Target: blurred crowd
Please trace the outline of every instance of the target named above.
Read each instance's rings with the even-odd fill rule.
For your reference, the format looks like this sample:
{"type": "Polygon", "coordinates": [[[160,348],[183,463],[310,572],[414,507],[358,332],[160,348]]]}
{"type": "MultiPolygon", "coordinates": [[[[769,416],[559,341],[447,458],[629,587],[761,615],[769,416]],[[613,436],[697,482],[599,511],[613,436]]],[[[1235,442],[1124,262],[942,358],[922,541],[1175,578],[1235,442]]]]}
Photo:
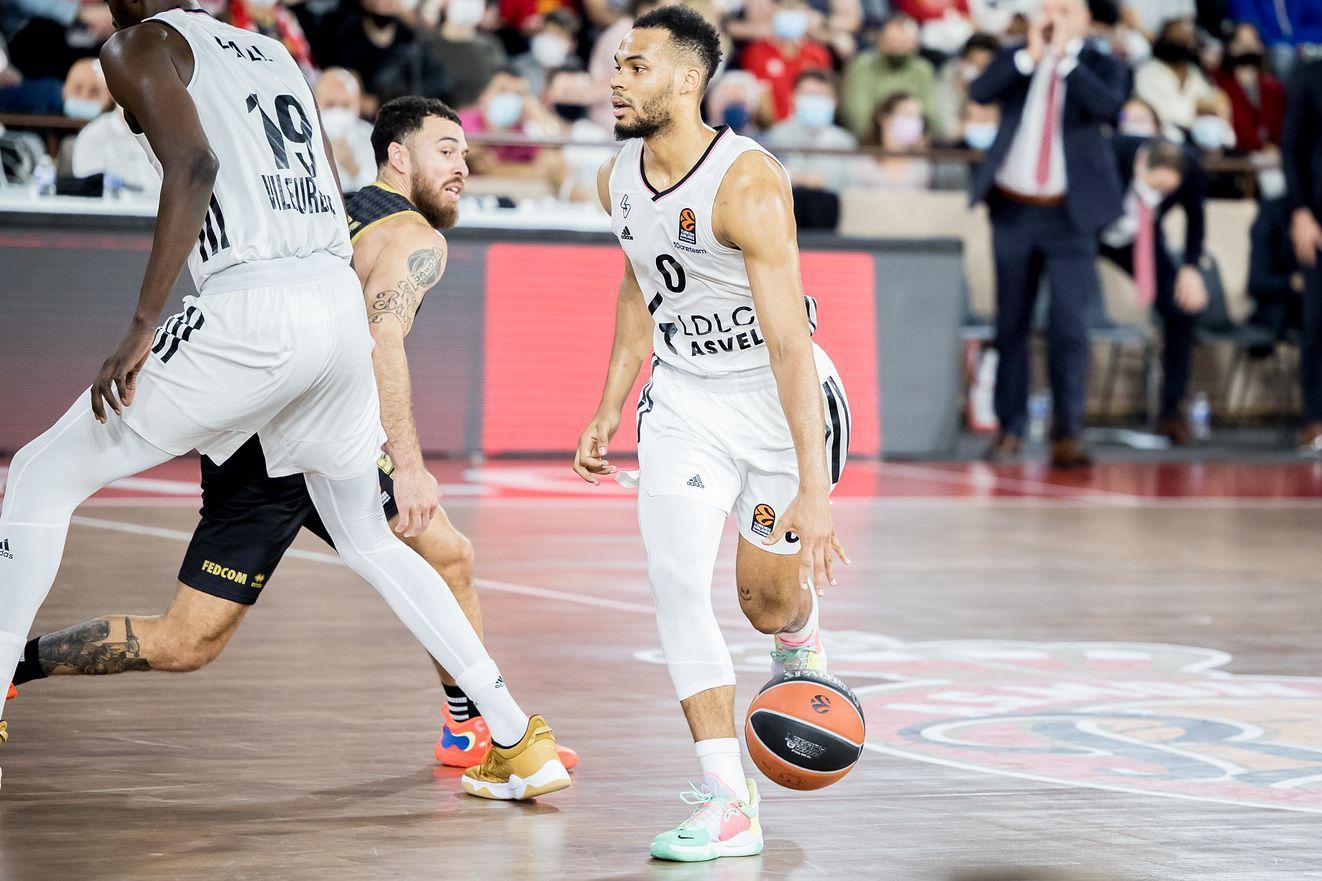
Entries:
{"type": "MultiPolygon", "coordinates": [[[[593,173],[612,137],[608,99],[614,52],[634,17],[667,0],[202,0],[203,9],[222,19],[281,40],[313,81],[347,189],[372,179],[368,122],[380,102],[405,93],[440,97],[461,111],[468,131],[512,142],[474,150],[473,175],[504,178],[567,200],[593,198],[593,173]],[[550,150],[518,140],[568,139],[577,146],[550,150]]],[[[757,138],[784,157],[797,186],[835,194],[845,187],[959,189],[968,183],[968,162],[932,162],[927,153],[933,145],[986,149],[995,139],[999,110],[970,101],[967,90],[1004,44],[1022,41],[1040,0],[694,0],[690,4],[718,25],[727,47],[723,66],[706,99],[707,120],[757,138]],[[888,153],[847,158],[803,149],[851,151],[861,144],[882,148],[888,153]]],[[[1264,168],[1275,167],[1285,106],[1284,82],[1301,46],[1322,41],[1322,1],[1300,0],[1092,0],[1089,40],[1096,49],[1125,63],[1132,98],[1116,122],[1119,132],[1162,135],[1207,154],[1247,156],[1264,168]]],[[[95,122],[61,152],[61,172],[81,176],[116,165],[116,176],[130,189],[153,187],[151,172],[135,151],[94,60],[99,46],[114,31],[108,10],[97,0],[0,0],[0,113],[59,115],[95,122]]],[[[1241,177],[1212,182],[1217,195],[1234,195],[1250,187],[1241,177]]],[[[1279,176],[1267,173],[1266,187],[1279,189],[1279,176]]]]}
{"type": "MultiPolygon", "coordinates": [[[[1053,291],[1047,322],[1053,401],[1053,461],[1066,466],[1088,463],[1079,446],[1099,256],[1131,276],[1140,302],[1153,308],[1164,330],[1159,427],[1174,443],[1189,441],[1185,411],[1190,347],[1225,308],[1207,288],[1203,204],[1208,197],[1257,196],[1262,205],[1252,233],[1248,290],[1267,335],[1255,348],[1270,352],[1280,340],[1301,338],[1305,447],[1322,455],[1322,272],[1316,297],[1304,296],[1322,230],[1286,177],[1312,166],[1281,148],[1292,136],[1288,118],[1313,120],[1311,91],[1322,93],[1322,63],[1307,63],[1322,40],[1322,0],[688,0],[722,35],[725,59],[705,98],[706,119],[760,141],[782,159],[792,180],[800,228],[836,228],[843,190],[964,189],[989,208],[996,267],[996,404],[1000,433],[991,458],[1016,454],[1028,416],[1028,341],[1041,315],[1034,305],[1044,278],[1053,291]],[[1186,215],[1184,242],[1166,243],[1161,220],[1173,208],[1186,215]]],[[[440,98],[457,108],[472,140],[470,191],[499,199],[534,197],[589,203],[596,199],[595,172],[614,149],[609,97],[616,50],[635,18],[671,0],[199,0],[208,14],[281,41],[312,83],[346,192],[375,179],[370,121],[380,103],[406,93],[440,98]]],[[[114,26],[99,0],[0,0],[0,113],[80,120],[53,158],[42,154],[25,169],[40,191],[78,192],[81,181],[98,179],[98,190],[156,195],[158,180],[113,102],[95,56],[114,26]]],[[[11,181],[23,157],[0,131],[0,158],[11,181]]],[[[1295,123],[1294,140],[1312,138],[1295,123]]]]}

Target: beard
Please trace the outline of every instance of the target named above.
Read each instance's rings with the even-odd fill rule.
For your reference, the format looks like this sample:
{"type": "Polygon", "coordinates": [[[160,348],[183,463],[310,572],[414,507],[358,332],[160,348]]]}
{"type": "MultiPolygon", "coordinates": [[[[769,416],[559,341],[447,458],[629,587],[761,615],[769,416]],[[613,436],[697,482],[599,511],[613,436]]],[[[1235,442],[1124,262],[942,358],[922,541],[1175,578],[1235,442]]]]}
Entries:
{"type": "Polygon", "coordinates": [[[458,204],[451,201],[442,189],[454,181],[448,180],[440,184],[423,184],[416,181],[412,188],[415,208],[434,229],[447,230],[455,226],[458,215],[458,204]]]}
{"type": "Polygon", "coordinates": [[[614,128],[614,133],[617,140],[623,140],[635,138],[647,138],[662,132],[671,125],[673,118],[670,108],[671,94],[667,93],[656,97],[646,102],[636,110],[636,119],[630,123],[616,121],[614,128]]]}

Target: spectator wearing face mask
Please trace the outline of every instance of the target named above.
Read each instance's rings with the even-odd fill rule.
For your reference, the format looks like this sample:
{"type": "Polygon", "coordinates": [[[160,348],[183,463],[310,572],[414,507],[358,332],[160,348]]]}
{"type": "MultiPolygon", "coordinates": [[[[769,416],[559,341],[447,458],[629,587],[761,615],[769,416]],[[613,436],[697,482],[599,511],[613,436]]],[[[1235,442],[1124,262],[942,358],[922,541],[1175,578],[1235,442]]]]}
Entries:
{"type": "MultiPolygon", "coordinates": [[[[898,92],[891,95],[878,106],[873,122],[871,134],[866,143],[880,147],[888,154],[920,152],[930,146],[926,133],[926,122],[922,105],[914,96],[904,92],[898,92]]],[[[881,155],[864,164],[859,175],[859,184],[870,188],[893,189],[922,189],[930,187],[934,167],[926,156],[881,155]]]]}
{"type": "Polygon", "coordinates": [[[1184,142],[1196,119],[1199,102],[1211,97],[1213,89],[1199,66],[1200,52],[1193,26],[1189,20],[1175,19],[1163,25],[1153,46],[1153,58],[1139,67],[1134,80],[1134,93],[1154,108],[1162,122],[1165,136],[1177,142],[1184,142]]]}
{"type": "Polygon", "coordinates": [[[1151,58],[1151,47],[1141,27],[1136,26],[1132,16],[1125,16],[1117,0],[1089,0],[1090,13],[1093,21],[1090,38],[1095,49],[1135,68],[1151,58]]]}
{"type": "Polygon", "coordinates": [[[854,176],[856,160],[837,155],[815,155],[784,151],[788,148],[817,148],[851,150],[857,147],[857,139],[845,129],[834,124],[837,106],[837,89],[833,75],[829,71],[807,70],[798,75],[792,99],[792,114],[767,132],[765,143],[779,158],[789,174],[795,188],[817,189],[838,193],[850,185],[854,176]]]}
{"type": "Polygon", "coordinates": [[[362,100],[360,83],[352,73],[342,68],[328,68],[318,79],[314,93],[320,114],[323,130],[331,145],[342,189],[346,194],[355,192],[375,180],[377,171],[375,157],[371,142],[372,125],[361,118],[362,100]]]}
{"type": "Polygon", "coordinates": [[[104,76],[99,60],[91,58],[83,58],[74,63],[65,79],[62,90],[62,105],[63,115],[71,118],[88,121],[95,119],[113,106],[113,100],[104,76]]]}
{"type": "Polygon", "coordinates": [[[935,72],[930,62],[918,55],[918,28],[913,19],[905,15],[893,15],[883,23],[877,39],[877,48],[859,55],[846,69],[841,88],[841,113],[844,125],[860,139],[866,139],[873,133],[875,109],[890,96],[902,91],[914,97],[929,115],[934,111],[935,72]]]}
{"type": "Polygon", "coordinates": [[[396,97],[408,94],[439,97],[452,107],[464,109],[474,104],[498,71],[508,66],[508,60],[502,43],[484,28],[495,19],[495,8],[483,0],[445,0],[438,11],[442,16],[436,29],[420,33],[413,50],[397,57],[389,70],[381,73],[378,79],[384,97],[396,97]]]}
{"type": "Polygon", "coordinates": [[[1219,154],[1235,150],[1238,146],[1231,120],[1231,103],[1222,91],[1214,88],[1207,97],[1199,101],[1196,106],[1196,114],[1189,133],[1189,140],[1198,148],[1205,153],[1219,154]]]}
{"type": "Polygon", "coordinates": [[[802,0],[779,0],[772,21],[772,38],[755,42],[746,47],[741,58],[741,66],[767,85],[770,99],[770,123],[786,119],[791,112],[792,94],[798,77],[804,70],[830,70],[832,65],[831,53],[824,45],[809,39],[807,35],[817,13],[809,9],[802,0]]]}
{"type": "Polygon", "coordinates": [[[334,32],[318,62],[325,67],[342,67],[356,72],[361,78],[366,92],[375,97],[389,92],[388,75],[399,55],[409,53],[415,41],[415,33],[400,17],[417,5],[417,0],[357,0],[361,8],[346,15],[334,32]]]}
{"type": "Polygon", "coordinates": [[[581,61],[574,53],[580,21],[571,11],[561,9],[553,11],[542,18],[540,25],[531,36],[528,51],[513,58],[512,68],[528,82],[532,94],[540,94],[545,90],[548,72],[564,66],[581,67],[581,61]]]}
{"type": "MultiPolygon", "coordinates": [[[[560,133],[560,127],[538,101],[532,98],[527,81],[511,69],[496,74],[476,105],[460,113],[463,128],[470,135],[487,133],[532,138],[541,138],[560,133]]],[[[468,163],[474,175],[548,179],[558,185],[562,175],[559,169],[561,163],[559,155],[535,145],[512,145],[480,146],[472,143],[468,163]]]]}
{"type": "Polygon", "coordinates": [[[968,0],[892,0],[892,11],[911,16],[920,26],[920,44],[929,51],[943,57],[956,53],[976,30],[971,22],[968,0]]]}
{"type": "Polygon", "coordinates": [[[940,69],[934,89],[934,110],[932,117],[934,136],[940,142],[958,140],[961,128],[961,117],[968,99],[967,86],[984,71],[1000,49],[999,39],[988,33],[975,33],[965,42],[958,55],[947,61],[940,69]]]}
{"type": "Polygon", "coordinates": [[[1231,105],[1231,119],[1237,147],[1242,151],[1255,153],[1280,144],[1283,131],[1286,99],[1284,86],[1271,75],[1266,63],[1265,49],[1258,31],[1252,24],[1242,23],[1236,26],[1227,44],[1223,66],[1215,75],[1215,83],[1227,96],[1231,105]]]}
{"type": "Polygon", "coordinates": [[[611,133],[589,119],[589,109],[593,94],[593,83],[588,73],[580,69],[565,67],[550,71],[542,103],[561,126],[563,136],[576,144],[562,148],[564,175],[557,196],[564,201],[591,202],[598,199],[597,174],[602,165],[614,155],[615,151],[610,145],[613,139],[611,133]],[[581,146],[581,144],[602,143],[601,147],[581,146]]]}
{"type": "Polygon", "coordinates": [[[741,70],[728,70],[717,77],[709,88],[706,99],[706,112],[705,117],[709,124],[714,126],[727,125],[738,134],[756,136],[759,132],[756,122],[757,113],[763,105],[766,86],[749,72],[741,70]]]}
{"type": "Polygon", "coordinates": [[[995,141],[999,129],[1000,115],[999,109],[994,105],[985,105],[969,100],[966,104],[961,118],[960,133],[962,144],[970,149],[986,152],[995,141]]]}
{"type": "Polygon", "coordinates": [[[1144,137],[1154,137],[1159,134],[1161,126],[1155,110],[1143,100],[1136,98],[1130,98],[1123,107],[1117,122],[1117,130],[1120,134],[1144,137]]]}
{"type": "Polygon", "coordinates": [[[1289,76],[1297,55],[1297,47],[1322,44],[1322,4],[1314,0],[1227,0],[1229,17],[1237,22],[1247,22],[1255,27],[1271,51],[1275,69],[1283,78],[1289,76]]]}

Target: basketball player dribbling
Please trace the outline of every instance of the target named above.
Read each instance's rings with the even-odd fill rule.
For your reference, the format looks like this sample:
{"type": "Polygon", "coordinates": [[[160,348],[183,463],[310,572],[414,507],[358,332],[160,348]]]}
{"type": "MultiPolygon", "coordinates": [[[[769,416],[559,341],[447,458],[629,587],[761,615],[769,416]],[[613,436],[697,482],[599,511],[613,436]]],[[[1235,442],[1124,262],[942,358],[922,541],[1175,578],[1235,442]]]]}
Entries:
{"type": "Polygon", "coordinates": [[[817,305],[802,290],[789,181],[780,165],[754,141],[702,123],[702,95],[721,58],[717,33],[697,12],[671,5],[638,18],[616,54],[617,72],[611,82],[617,138],[626,139],[622,152],[598,174],[599,196],[628,259],[617,302],[614,343],[600,406],[579,440],[574,469],[591,484],[608,474],[639,485],[638,511],[663,652],[703,770],[702,784],[682,797],[695,808],[687,821],[655,838],[650,851],[656,858],[691,861],[761,853],[763,843],[756,789],[744,773],[734,723],[734,669],[711,606],[711,583],[724,520],[732,512],[740,529],[736,577],[741,608],[757,630],[774,635],[773,666],[779,670],[825,670],[826,658],[818,631],[817,596],[834,579],[832,555],[848,563],[834,531],[829,496],[844,463],[849,431],[847,402],[837,373],[825,353],[811,341],[817,305]],[[606,456],[624,403],[649,353],[654,370],[638,404],[639,475],[622,475],[606,456]]]}
{"type": "Polygon", "coordinates": [[[297,65],[279,42],[217,22],[192,3],[175,0],[108,0],[118,29],[100,53],[109,87],[163,177],[156,234],[130,330],[89,389],[51,429],[19,451],[11,464],[0,529],[10,553],[0,557],[0,696],[6,693],[33,619],[56,577],[72,511],[100,487],[195,449],[221,465],[255,434],[259,437],[269,477],[302,473],[318,516],[345,562],[379,591],[407,627],[475,703],[489,727],[493,746],[482,763],[461,778],[466,792],[488,798],[530,798],[571,784],[542,717],[524,715],[452,594],[434,568],[392,535],[381,505],[377,461],[383,436],[362,287],[350,263],[352,250],[337,179],[312,95],[297,65]],[[179,314],[152,330],[185,262],[199,291],[179,314]]]}

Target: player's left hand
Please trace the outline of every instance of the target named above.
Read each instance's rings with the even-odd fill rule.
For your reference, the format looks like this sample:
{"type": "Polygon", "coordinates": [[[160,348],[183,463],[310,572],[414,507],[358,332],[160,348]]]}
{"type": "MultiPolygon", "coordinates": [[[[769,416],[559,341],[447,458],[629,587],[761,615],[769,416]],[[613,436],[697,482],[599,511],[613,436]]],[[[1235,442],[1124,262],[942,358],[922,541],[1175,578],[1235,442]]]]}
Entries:
{"type": "Polygon", "coordinates": [[[438,483],[434,475],[423,466],[414,469],[396,470],[393,475],[395,500],[398,511],[398,518],[394,528],[397,533],[408,538],[413,538],[425,531],[431,520],[440,509],[440,492],[438,483]]]}
{"type": "Polygon", "coordinates": [[[770,547],[784,538],[787,533],[793,532],[801,542],[799,581],[805,591],[815,584],[819,596],[823,594],[825,584],[836,585],[833,555],[848,566],[850,562],[835,532],[828,493],[800,492],[795,497],[776,524],[771,534],[762,543],[770,547]]]}
{"type": "Polygon", "coordinates": [[[1195,314],[1204,310],[1208,303],[1208,296],[1203,276],[1197,267],[1185,265],[1180,269],[1177,277],[1175,289],[1175,297],[1177,305],[1185,312],[1189,314],[1195,314]]]}
{"type": "Polygon", "coordinates": [[[104,363],[91,390],[91,404],[95,419],[104,424],[107,420],[105,403],[118,415],[122,415],[122,409],[131,405],[136,388],[136,377],[147,357],[155,328],[135,322],[116,350],[104,363]]]}

